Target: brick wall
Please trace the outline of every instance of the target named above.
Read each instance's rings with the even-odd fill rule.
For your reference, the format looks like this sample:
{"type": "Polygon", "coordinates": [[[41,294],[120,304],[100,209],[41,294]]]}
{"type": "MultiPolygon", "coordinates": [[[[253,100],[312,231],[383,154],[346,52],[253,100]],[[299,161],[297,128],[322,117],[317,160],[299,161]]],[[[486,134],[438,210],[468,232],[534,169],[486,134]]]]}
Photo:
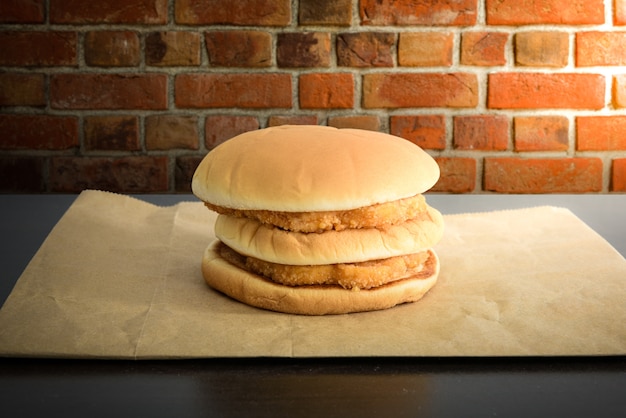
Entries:
{"type": "Polygon", "coordinates": [[[422,146],[438,160],[443,175],[435,190],[462,193],[625,192],[626,182],[626,0],[420,0],[339,0],[0,0],[0,190],[7,192],[77,192],[87,187],[123,192],[187,192],[194,168],[205,153],[224,140],[243,131],[287,123],[306,123],[379,130],[401,136],[422,146]]]}

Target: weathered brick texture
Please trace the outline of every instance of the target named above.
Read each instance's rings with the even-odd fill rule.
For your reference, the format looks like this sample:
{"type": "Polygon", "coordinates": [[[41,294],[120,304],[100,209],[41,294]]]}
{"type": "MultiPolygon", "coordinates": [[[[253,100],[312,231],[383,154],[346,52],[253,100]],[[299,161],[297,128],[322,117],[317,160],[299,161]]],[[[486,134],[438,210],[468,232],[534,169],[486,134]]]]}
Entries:
{"type": "Polygon", "coordinates": [[[475,150],[506,150],[508,146],[509,136],[509,122],[507,117],[498,115],[488,116],[480,115],[482,116],[458,116],[454,118],[454,145],[456,149],[475,150]]]}
{"type": "Polygon", "coordinates": [[[615,7],[613,21],[615,25],[626,25],[626,3],[622,0],[615,0],[614,3],[614,9],[615,7]]]}
{"type": "Polygon", "coordinates": [[[291,0],[175,0],[175,22],[182,25],[207,25],[218,24],[246,26],[250,25],[269,26],[285,26],[291,21],[291,0]]]}
{"type": "Polygon", "coordinates": [[[148,34],[145,38],[145,60],[147,65],[163,67],[174,66],[196,66],[200,64],[201,60],[201,42],[199,33],[183,31],[169,31],[165,32],[156,32],[148,34]]]}
{"type": "Polygon", "coordinates": [[[461,63],[465,65],[484,66],[495,66],[506,64],[505,49],[509,36],[507,33],[492,32],[481,32],[469,32],[463,33],[461,40],[461,63]]]}
{"type": "Polygon", "coordinates": [[[520,152],[529,151],[566,151],[569,146],[569,122],[567,118],[563,116],[520,116],[514,118],[514,142],[515,150],[520,152]]]}
{"type": "Polygon", "coordinates": [[[55,192],[75,193],[87,188],[92,189],[108,190],[116,192],[127,193],[143,192],[147,190],[166,192],[169,188],[168,163],[167,157],[161,156],[132,156],[130,157],[53,157],[50,162],[49,174],[51,190],[55,192]]]}
{"type": "Polygon", "coordinates": [[[626,192],[626,158],[613,159],[612,169],[611,188],[610,186],[611,191],[620,192],[626,192]]]}
{"type": "Polygon", "coordinates": [[[65,150],[79,146],[78,125],[78,118],[69,116],[6,114],[0,114],[0,149],[7,150],[65,150]]]}
{"type": "Polygon", "coordinates": [[[352,74],[348,73],[313,73],[300,75],[299,84],[300,107],[304,109],[351,109],[354,105],[354,80],[352,74]]]}
{"type": "Polygon", "coordinates": [[[140,46],[138,33],[129,31],[94,31],[86,34],[85,41],[85,60],[88,66],[115,66],[119,67],[128,66],[137,66],[140,62],[140,46]]]}
{"type": "Polygon", "coordinates": [[[400,66],[429,67],[446,67],[452,65],[454,52],[453,48],[454,42],[454,35],[448,32],[441,33],[423,32],[416,32],[412,33],[402,33],[399,35],[398,54],[398,63],[400,66]]]}
{"type": "Polygon", "coordinates": [[[45,4],[45,0],[31,0],[27,2],[20,0],[3,0],[0,4],[0,23],[44,23],[45,4]]]}
{"type": "Polygon", "coordinates": [[[518,33],[515,37],[515,63],[520,66],[543,67],[553,67],[558,68],[567,66],[569,57],[569,33],[553,31],[551,32],[528,32],[518,33]]]}
{"type": "Polygon", "coordinates": [[[43,74],[21,73],[0,73],[0,106],[36,106],[38,107],[46,105],[45,86],[45,77],[43,74]]]}
{"type": "Polygon", "coordinates": [[[101,150],[136,151],[140,149],[138,122],[138,118],[131,116],[90,116],[85,118],[84,125],[85,145],[85,149],[90,151],[97,150],[101,150]]]}
{"type": "Polygon", "coordinates": [[[431,115],[401,116],[390,116],[390,134],[402,137],[425,149],[442,150],[446,148],[446,132],[445,117],[442,115],[431,115]]]}
{"type": "Polygon", "coordinates": [[[468,193],[476,190],[476,162],[473,158],[453,157],[438,157],[436,159],[441,171],[441,176],[439,180],[432,189],[433,191],[457,193],[468,193]]]}
{"type": "Polygon", "coordinates": [[[291,124],[310,124],[380,131],[399,136],[427,150],[438,161],[442,175],[432,191],[456,193],[625,193],[626,187],[626,1],[608,0],[57,0],[0,0],[0,192],[77,192],[87,187],[126,192],[187,192],[195,167],[206,153],[235,135],[264,127],[291,124]]]}
{"type": "Polygon", "coordinates": [[[111,24],[129,23],[140,24],[163,24],[167,22],[167,0],[109,0],[95,1],[73,0],[49,0],[50,10],[50,22],[57,24],[106,23],[111,24]]]}
{"type": "Polygon", "coordinates": [[[600,24],[604,23],[604,0],[486,0],[487,23],[491,25],[525,25],[542,24],[573,25],[600,24]]]}
{"type": "Polygon", "coordinates": [[[394,73],[390,74],[375,73],[363,75],[363,107],[368,108],[397,108],[420,107],[450,107],[454,108],[469,107],[476,107],[478,100],[478,81],[475,75],[467,73],[425,74],[415,73],[394,73]]]}
{"type": "Polygon", "coordinates": [[[613,84],[612,99],[613,105],[617,108],[626,108],[626,74],[620,74],[613,77],[613,84]]]}
{"type": "Polygon", "coordinates": [[[56,109],[167,109],[167,77],[162,74],[69,74],[52,74],[50,85],[50,98],[51,106],[56,109]]]}
{"type": "Polygon", "coordinates": [[[490,191],[504,193],[564,193],[573,192],[577,193],[598,192],[602,190],[602,160],[595,158],[544,158],[530,159],[511,157],[487,157],[484,163],[484,189],[490,191]]]}
{"type": "Polygon", "coordinates": [[[576,38],[576,64],[581,67],[592,66],[617,66],[626,64],[626,50],[624,47],[626,43],[626,32],[612,32],[587,31],[577,33],[576,38]]]}
{"type": "Polygon", "coordinates": [[[426,0],[418,2],[410,0],[359,0],[359,7],[360,16],[364,25],[422,25],[465,26],[475,24],[477,15],[477,0],[460,0],[450,1],[426,0]]]}
{"type": "Polygon", "coordinates": [[[209,59],[210,66],[241,67],[269,67],[272,63],[272,39],[270,33],[263,31],[217,31],[206,33],[205,38],[209,59]]]}
{"type": "Polygon", "coordinates": [[[194,150],[199,148],[199,140],[198,117],[194,115],[159,115],[147,116],[145,123],[145,146],[149,150],[189,149],[194,150]]]}
{"type": "Polygon", "coordinates": [[[329,33],[317,32],[305,32],[303,33],[280,33],[277,37],[277,63],[279,67],[292,68],[330,67],[331,38],[329,33]]]}
{"type": "Polygon", "coordinates": [[[395,46],[395,35],[391,33],[373,32],[362,32],[360,33],[343,33],[338,35],[337,40],[337,65],[349,67],[393,67],[393,50],[395,46]]]}
{"type": "Polygon", "coordinates": [[[571,109],[601,109],[604,105],[606,80],[601,74],[586,74],[564,73],[549,74],[543,73],[519,73],[494,73],[489,75],[488,107],[495,109],[548,109],[552,108],[571,109]]]}
{"type": "Polygon", "coordinates": [[[352,20],[352,0],[301,0],[299,3],[299,25],[328,25],[347,26],[351,24],[352,20]]]}
{"type": "Polygon", "coordinates": [[[291,76],[287,74],[269,74],[265,73],[243,74],[222,73],[200,74],[191,73],[177,75],[175,82],[175,88],[176,106],[183,108],[227,108],[231,107],[256,108],[287,108],[292,106],[291,93],[291,76]]]}
{"type": "Polygon", "coordinates": [[[577,149],[581,151],[598,150],[602,151],[611,150],[626,150],[626,116],[581,116],[576,119],[577,133],[577,149]]]}
{"type": "Polygon", "coordinates": [[[30,67],[73,66],[77,65],[77,36],[76,32],[66,31],[7,31],[0,33],[0,66],[23,67],[30,67]]]}
{"type": "Polygon", "coordinates": [[[175,162],[174,177],[175,175],[175,192],[187,193],[191,193],[191,179],[193,176],[195,170],[202,159],[202,156],[192,155],[176,157],[175,162]]]}
{"type": "Polygon", "coordinates": [[[225,116],[217,115],[207,117],[205,124],[205,144],[208,149],[211,149],[230,138],[250,130],[254,130],[259,128],[259,123],[257,118],[249,116],[225,116]]]}

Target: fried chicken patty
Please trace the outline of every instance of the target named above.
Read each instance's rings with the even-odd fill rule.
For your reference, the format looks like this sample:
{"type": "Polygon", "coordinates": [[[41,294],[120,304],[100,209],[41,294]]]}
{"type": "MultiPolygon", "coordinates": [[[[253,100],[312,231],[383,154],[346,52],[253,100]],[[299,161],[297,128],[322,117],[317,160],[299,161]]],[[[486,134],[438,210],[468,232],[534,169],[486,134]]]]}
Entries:
{"type": "Polygon", "coordinates": [[[426,251],[413,254],[363,262],[308,266],[299,266],[278,264],[265,261],[252,257],[241,255],[223,243],[220,247],[220,254],[224,259],[237,266],[281,284],[291,286],[314,285],[339,285],[346,289],[352,290],[369,289],[381,286],[388,283],[414,276],[424,270],[424,265],[430,257],[430,253],[426,251]]]}
{"type": "Polygon", "coordinates": [[[204,202],[208,208],[222,214],[238,217],[244,217],[254,219],[262,223],[272,225],[288,231],[308,233],[316,233],[332,230],[340,231],[346,229],[373,228],[383,228],[401,223],[414,218],[427,209],[424,195],[419,194],[415,196],[390,202],[382,203],[350,210],[307,212],[287,212],[263,210],[249,210],[228,208],[204,202]]]}

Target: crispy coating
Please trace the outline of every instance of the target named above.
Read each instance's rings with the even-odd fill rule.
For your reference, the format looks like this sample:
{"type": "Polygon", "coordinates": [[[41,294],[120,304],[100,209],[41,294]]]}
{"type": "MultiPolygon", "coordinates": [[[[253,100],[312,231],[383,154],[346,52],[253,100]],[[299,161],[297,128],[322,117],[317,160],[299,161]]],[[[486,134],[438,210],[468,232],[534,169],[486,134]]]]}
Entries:
{"type": "Polygon", "coordinates": [[[401,223],[416,217],[422,212],[426,210],[425,198],[420,194],[412,197],[350,210],[338,211],[301,212],[288,212],[261,210],[243,210],[223,207],[204,202],[208,208],[222,214],[239,217],[245,217],[289,231],[308,233],[321,232],[332,230],[340,231],[345,229],[374,228],[383,228],[401,223]]]}
{"type": "Polygon", "coordinates": [[[222,243],[220,250],[221,256],[228,261],[240,267],[278,283],[290,286],[313,285],[339,285],[346,289],[355,290],[375,288],[394,281],[416,275],[422,270],[429,257],[428,251],[407,255],[356,263],[349,263],[309,266],[298,266],[278,264],[239,254],[222,243]]]}

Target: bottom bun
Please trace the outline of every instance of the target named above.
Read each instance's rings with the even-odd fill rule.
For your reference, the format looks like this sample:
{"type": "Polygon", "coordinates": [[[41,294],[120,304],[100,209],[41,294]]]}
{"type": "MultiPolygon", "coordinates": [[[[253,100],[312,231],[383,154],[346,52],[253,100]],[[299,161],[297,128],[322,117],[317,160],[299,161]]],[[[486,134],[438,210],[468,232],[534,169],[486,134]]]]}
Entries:
{"type": "Polygon", "coordinates": [[[423,297],[436,283],[439,272],[439,260],[434,250],[428,250],[429,257],[420,273],[412,277],[392,282],[373,289],[356,291],[344,289],[340,286],[328,285],[286,286],[249,272],[230,263],[219,255],[219,246],[223,244],[218,240],[210,244],[205,251],[202,260],[202,273],[207,284],[214,289],[248,305],[273,311],[293,314],[314,315],[340,314],[388,309],[399,304],[416,301],[423,297]]]}

